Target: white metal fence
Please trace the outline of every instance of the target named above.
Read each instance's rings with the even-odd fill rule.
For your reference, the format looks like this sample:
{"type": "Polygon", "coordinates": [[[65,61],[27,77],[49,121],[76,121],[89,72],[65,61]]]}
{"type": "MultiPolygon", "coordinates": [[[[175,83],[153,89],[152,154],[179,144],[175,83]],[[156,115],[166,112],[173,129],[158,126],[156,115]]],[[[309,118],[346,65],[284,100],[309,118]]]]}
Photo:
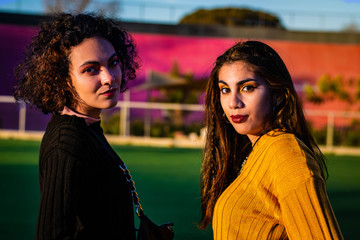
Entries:
{"type": "MultiPolygon", "coordinates": [[[[119,101],[115,108],[119,108],[118,112],[120,119],[119,123],[120,135],[123,136],[131,136],[130,127],[130,109],[141,109],[145,110],[144,125],[144,137],[150,137],[151,121],[151,117],[149,113],[153,110],[176,110],[203,112],[203,105],[197,104],[185,104],[169,103],[147,102],[143,102],[131,101],[128,92],[122,101],[119,101]]],[[[326,136],[326,147],[333,147],[334,143],[334,136],[336,121],[336,119],[354,120],[355,119],[360,121],[360,112],[334,111],[312,110],[305,110],[306,116],[312,118],[317,117],[325,118],[326,120],[327,131],[326,136]]],[[[23,103],[16,103],[12,96],[0,96],[0,103],[11,104],[18,104],[18,108],[19,116],[17,129],[12,129],[13,131],[26,132],[26,123],[29,119],[26,119],[27,106],[23,103]]],[[[10,130],[8,129],[0,129],[0,130],[10,130]]],[[[3,118],[7,116],[2,116],[3,118]]]]}

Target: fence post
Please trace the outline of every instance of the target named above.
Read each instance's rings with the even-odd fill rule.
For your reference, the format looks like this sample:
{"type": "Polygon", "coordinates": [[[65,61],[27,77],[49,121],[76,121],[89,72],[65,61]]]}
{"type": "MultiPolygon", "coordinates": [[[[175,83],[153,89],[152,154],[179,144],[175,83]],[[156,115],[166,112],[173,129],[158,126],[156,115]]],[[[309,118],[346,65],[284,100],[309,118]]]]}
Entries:
{"type": "Polygon", "coordinates": [[[130,135],[129,120],[130,122],[129,116],[130,94],[130,90],[128,90],[123,94],[124,96],[124,98],[122,106],[120,112],[120,121],[119,134],[124,136],[128,136],[130,135]]]}
{"type": "MultiPolygon", "coordinates": [[[[144,137],[150,137],[151,135],[151,110],[150,108],[146,108],[145,110],[144,123],[144,137]]],[[[149,69],[146,73],[146,81],[148,82],[152,82],[152,69],[149,69]]],[[[151,89],[146,89],[146,102],[150,102],[151,93],[151,89]]]]}
{"type": "Polygon", "coordinates": [[[20,102],[19,117],[19,123],[18,130],[21,132],[25,132],[26,124],[26,106],[25,102],[20,102]]]}
{"type": "Polygon", "coordinates": [[[334,119],[335,115],[334,112],[329,112],[328,114],[327,131],[326,146],[330,148],[332,148],[334,144],[334,119]]]}
{"type": "MultiPolygon", "coordinates": [[[[151,135],[151,109],[147,108],[145,110],[144,128],[144,136],[146,137],[150,137],[151,135]]],[[[147,102],[149,102],[150,96],[150,90],[146,90],[146,93],[147,97],[146,95],[147,102]]]]}

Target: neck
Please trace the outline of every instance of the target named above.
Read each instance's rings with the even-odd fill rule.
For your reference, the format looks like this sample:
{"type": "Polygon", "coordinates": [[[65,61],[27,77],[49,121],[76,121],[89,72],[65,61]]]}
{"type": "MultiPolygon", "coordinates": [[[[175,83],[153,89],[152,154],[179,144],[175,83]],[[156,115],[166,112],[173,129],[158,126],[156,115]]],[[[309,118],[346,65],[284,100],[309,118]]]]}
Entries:
{"type": "Polygon", "coordinates": [[[252,142],[251,140],[252,144],[252,149],[254,147],[259,140],[263,135],[262,133],[259,137],[258,135],[256,139],[255,137],[252,142]]]}
{"type": "Polygon", "coordinates": [[[97,122],[101,120],[100,117],[96,118],[79,113],[71,109],[66,106],[65,106],[63,110],[59,113],[62,115],[66,115],[75,116],[82,118],[84,118],[87,125],[89,125],[93,123],[97,122]]]}

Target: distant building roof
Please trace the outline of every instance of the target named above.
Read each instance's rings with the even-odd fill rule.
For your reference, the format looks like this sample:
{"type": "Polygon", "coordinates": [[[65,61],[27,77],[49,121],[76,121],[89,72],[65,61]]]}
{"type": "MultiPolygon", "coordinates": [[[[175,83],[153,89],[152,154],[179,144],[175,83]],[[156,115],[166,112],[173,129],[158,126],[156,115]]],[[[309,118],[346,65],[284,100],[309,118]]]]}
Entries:
{"type": "MultiPolygon", "coordinates": [[[[233,27],[219,26],[197,25],[178,25],[156,24],[129,22],[122,22],[123,26],[128,30],[133,32],[166,34],[192,36],[226,37],[233,38],[252,38],[274,40],[301,41],[310,42],[339,43],[360,44],[360,32],[316,32],[294,31],[285,30],[262,27],[233,27]]],[[[32,15],[9,13],[2,12],[0,15],[0,24],[11,24],[37,26],[42,21],[50,18],[50,15],[32,15]]]]}

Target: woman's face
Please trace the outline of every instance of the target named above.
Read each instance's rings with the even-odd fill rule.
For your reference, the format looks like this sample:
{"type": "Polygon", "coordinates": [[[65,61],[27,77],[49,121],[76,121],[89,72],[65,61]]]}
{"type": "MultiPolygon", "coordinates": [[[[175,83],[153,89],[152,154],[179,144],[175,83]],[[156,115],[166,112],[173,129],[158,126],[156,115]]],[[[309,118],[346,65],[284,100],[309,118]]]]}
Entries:
{"type": "Polygon", "coordinates": [[[99,117],[102,109],[110,108],[116,105],[118,100],[122,78],[122,73],[119,58],[110,42],[100,37],[92,37],[86,39],[76,46],[72,48],[70,55],[70,74],[73,85],[77,93],[79,99],[74,110],[80,113],[93,117],[99,117]]]}
{"type": "Polygon", "coordinates": [[[266,126],[265,119],[272,109],[272,100],[268,86],[265,81],[254,74],[246,64],[240,61],[239,61],[228,64],[224,64],[219,71],[219,80],[218,84],[220,93],[220,100],[222,108],[227,118],[234,128],[236,132],[243,135],[247,135],[251,142],[254,143],[265,126],[266,126]]]}

